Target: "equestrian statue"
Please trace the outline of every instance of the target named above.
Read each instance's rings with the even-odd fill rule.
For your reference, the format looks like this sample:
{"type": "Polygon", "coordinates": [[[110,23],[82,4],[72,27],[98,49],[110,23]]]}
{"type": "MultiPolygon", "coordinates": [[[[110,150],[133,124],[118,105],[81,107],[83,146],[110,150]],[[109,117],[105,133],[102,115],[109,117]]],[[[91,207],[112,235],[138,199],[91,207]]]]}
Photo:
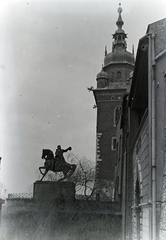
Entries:
{"type": "Polygon", "coordinates": [[[62,149],[60,145],[58,145],[54,156],[53,152],[49,149],[43,149],[42,152],[42,157],[40,158],[45,159],[45,161],[44,166],[40,167],[39,168],[40,173],[42,174],[42,178],[40,180],[41,182],[46,175],[48,171],[52,171],[56,173],[57,172],[63,172],[64,177],[57,181],[61,181],[67,178],[71,177],[71,176],[74,172],[76,168],[76,165],[74,164],[70,164],[66,162],[64,157],[63,154],[64,153],[72,149],[73,148],[69,147],[66,149],[62,149]],[[42,170],[43,169],[46,171],[42,172],[42,170]]]}

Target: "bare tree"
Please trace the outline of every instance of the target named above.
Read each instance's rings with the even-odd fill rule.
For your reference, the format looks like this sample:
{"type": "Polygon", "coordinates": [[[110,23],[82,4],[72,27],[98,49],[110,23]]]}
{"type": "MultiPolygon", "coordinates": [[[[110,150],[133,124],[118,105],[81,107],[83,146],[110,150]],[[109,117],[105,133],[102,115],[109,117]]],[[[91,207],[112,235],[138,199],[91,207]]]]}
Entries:
{"type": "Polygon", "coordinates": [[[85,157],[83,157],[80,159],[75,155],[72,153],[71,152],[68,156],[68,160],[69,158],[71,163],[75,162],[77,165],[76,171],[75,172],[71,178],[71,182],[72,180],[76,185],[76,193],[77,197],[79,195],[84,197],[87,201],[92,198],[93,194],[95,190],[95,164],[92,160],[85,157]]]}
{"type": "Polygon", "coordinates": [[[100,196],[99,202],[100,201],[113,201],[113,197],[114,185],[112,181],[104,179],[100,179],[100,180],[95,179],[96,171],[95,166],[95,162],[90,159],[83,157],[80,159],[75,155],[71,152],[67,157],[71,163],[73,163],[77,164],[77,168],[71,179],[76,185],[76,195],[82,195],[87,201],[91,199],[95,200],[98,192],[100,196]]]}

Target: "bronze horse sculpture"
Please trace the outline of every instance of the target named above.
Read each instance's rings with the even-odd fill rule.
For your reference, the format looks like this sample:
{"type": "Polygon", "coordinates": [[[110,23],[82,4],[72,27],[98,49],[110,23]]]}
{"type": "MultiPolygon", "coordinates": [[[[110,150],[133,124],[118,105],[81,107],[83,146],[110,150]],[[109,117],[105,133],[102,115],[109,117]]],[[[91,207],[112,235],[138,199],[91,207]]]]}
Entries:
{"type": "Polygon", "coordinates": [[[59,181],[61,181],[67,178],[71,177],[71,176],[74,172],[76,168],[76,166],[75,164],[71,164],[67,163],[66,162],[62,164],[56,156],[54,158],[54,156],[53,152],[49,149],[43,149],[42,153],[42,157],[40,158],[45,159],[45,161],[44,166],[40,167],[39,168],[40,173],[44,176],[39,180],[42,181],[44,177],[45,177],[48,172],[48,171],[52,171],[56,173],[57,172],[63,172],[64,177],[63,178],[58,180],[59,181]],[[46,171],[42,172],[42,170],[43,169],[46,171]]]}

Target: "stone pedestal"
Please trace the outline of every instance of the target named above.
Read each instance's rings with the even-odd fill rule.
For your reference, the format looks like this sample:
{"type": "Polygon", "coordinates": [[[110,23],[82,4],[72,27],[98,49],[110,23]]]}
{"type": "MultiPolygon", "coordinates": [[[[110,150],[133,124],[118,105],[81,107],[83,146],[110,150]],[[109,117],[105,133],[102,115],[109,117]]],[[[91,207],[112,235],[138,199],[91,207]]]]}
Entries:
{"type": "Polygon", "coordinates": [[[75,198],[75,184],[71,182],[61,182],[43,181],[37,181],[34,183],[33,196],[34,201],[39,203],[42,202],[74,202],[75,198]]]}

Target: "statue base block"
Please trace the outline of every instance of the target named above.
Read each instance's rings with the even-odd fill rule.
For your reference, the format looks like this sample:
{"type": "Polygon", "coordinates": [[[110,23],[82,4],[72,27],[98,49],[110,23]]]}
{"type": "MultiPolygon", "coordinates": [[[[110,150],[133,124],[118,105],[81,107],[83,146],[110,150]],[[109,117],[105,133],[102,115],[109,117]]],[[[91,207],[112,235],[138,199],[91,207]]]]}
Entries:
{"type": "Polygon", "coordinates": [[[35,202],[51,202],[74,202],[75,200],[75,184],[71,182],[62,182],[44,181],[36,181],[34,184],[33,194],[33,198],[35,202]]]}

